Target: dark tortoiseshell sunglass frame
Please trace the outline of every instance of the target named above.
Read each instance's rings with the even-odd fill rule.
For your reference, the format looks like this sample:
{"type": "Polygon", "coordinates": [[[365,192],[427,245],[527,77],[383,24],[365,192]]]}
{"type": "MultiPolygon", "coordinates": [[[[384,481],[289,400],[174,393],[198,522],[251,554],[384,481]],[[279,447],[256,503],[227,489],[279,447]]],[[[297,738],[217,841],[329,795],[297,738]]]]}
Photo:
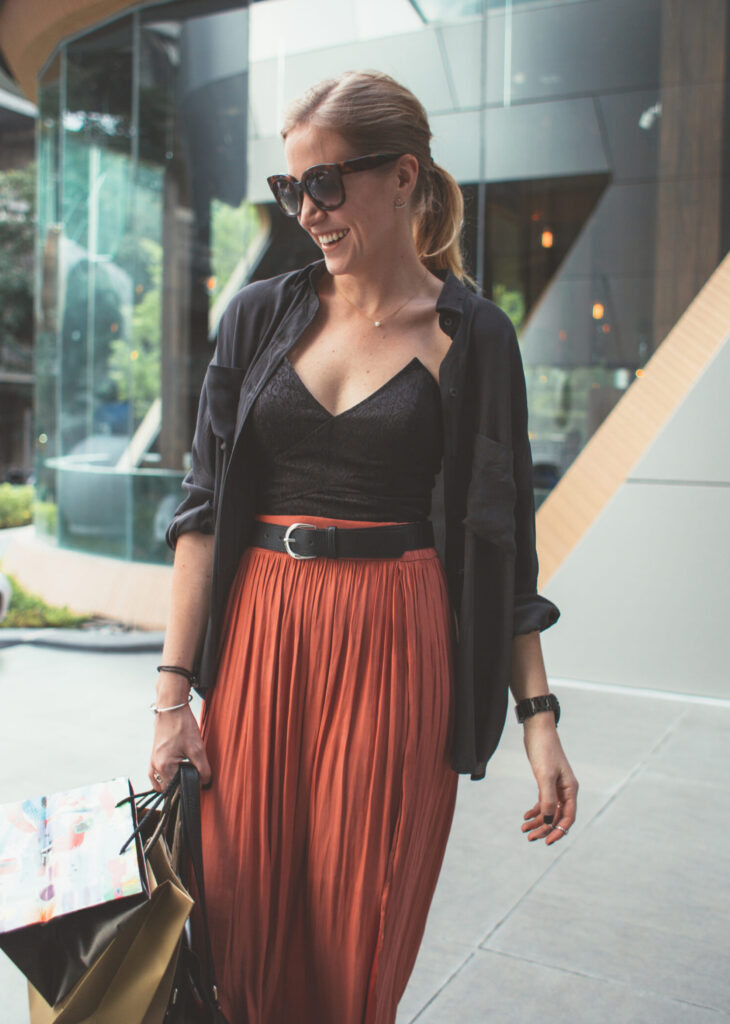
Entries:
{"type": "Polygon", "coordinates": [[[335,163],[326,163],[312,166],[303,173],[301,181],[290,176],[281,174],[269,176],[267,182],[279,206],[287,216],[294,217],[301,213],[305,191],[315,205],[325,211],[335,210],[344,204],[346,197],[342,176],[348,174],[372,169],[397,159],[402,153],[378,153],[335,163]],[[314,191],[316,187],[313,183],[324,174],[328,176],[330,186],[334,185],[338,188],[339,196],[336,202],[326,203],[318,198],[314,191]],[[284,190],[293,192],[297,200],[297,210],[291,209],[282,197],[284,190]]]}

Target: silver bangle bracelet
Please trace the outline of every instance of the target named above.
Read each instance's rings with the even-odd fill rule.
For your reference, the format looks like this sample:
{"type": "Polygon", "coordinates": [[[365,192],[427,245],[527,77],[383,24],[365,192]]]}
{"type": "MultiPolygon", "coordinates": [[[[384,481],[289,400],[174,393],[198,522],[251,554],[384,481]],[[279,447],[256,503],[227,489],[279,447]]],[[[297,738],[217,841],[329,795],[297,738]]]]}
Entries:
{"type": "Polygon", "coordinates": [[[156,714],[172,711],[186,707],[192,700],[192,693],[189,694],[185,702],[166,708],[158,708],[155,703],[150,704],[150,709],[156,714]]]}

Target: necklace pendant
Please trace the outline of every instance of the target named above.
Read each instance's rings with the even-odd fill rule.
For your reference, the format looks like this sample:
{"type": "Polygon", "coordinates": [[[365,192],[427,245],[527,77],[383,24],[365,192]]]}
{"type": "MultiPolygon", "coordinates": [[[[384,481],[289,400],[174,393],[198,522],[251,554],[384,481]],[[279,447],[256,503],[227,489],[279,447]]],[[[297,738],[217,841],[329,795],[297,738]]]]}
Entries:
{"type": "Polygon", "coordinates": [[[374,322],[374,326],[379,329],[382,325],[382,321],[378,320],[374,322]]]}

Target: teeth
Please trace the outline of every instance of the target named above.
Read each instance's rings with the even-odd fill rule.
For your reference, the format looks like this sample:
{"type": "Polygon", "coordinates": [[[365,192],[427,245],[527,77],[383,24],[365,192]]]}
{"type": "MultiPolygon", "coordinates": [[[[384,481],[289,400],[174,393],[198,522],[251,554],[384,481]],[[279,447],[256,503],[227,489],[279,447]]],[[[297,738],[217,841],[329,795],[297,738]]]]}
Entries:
{"type": "Polygon", "coordinates": [[[342,238],[347,234],[347,230],[336,232],[324,235],[319,235],[318,240],[320,244],[329,244],[342,238]]]}

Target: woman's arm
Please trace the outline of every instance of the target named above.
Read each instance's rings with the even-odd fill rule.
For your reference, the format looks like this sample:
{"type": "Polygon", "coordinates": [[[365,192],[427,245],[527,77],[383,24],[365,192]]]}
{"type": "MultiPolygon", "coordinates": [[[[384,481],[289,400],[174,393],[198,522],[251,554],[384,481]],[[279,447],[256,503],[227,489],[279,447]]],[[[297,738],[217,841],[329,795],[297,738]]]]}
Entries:
{"type": "MultiPolygon", "coordinates": [[[[212,571],[214,535],[197,532],[185,532],[177,539],[173,569],[171,602],[161,664],[181,667],[192,671],[203,636],[208,616],[212,571]]],[[[202,785],[211,780],[211,771],[198,726],[190,705],[175,710],[156,714],[149,774],[153,787],[160,792],[172,780],[181,759],[189,758],[199,771],[202,785]],[[161,783],[154,775],[161,776],[161,783]]],[[[191,686],[184,676],[160,671],[157,682],[156,703],[158,708],[171,707],[186,702],[191,686]]]]}
{"type": "MultiPolygon", "coordinates": [[[[556,623],[560,612],[555,604],[537,592],[538,565],[531,448],[528,429],[527,391],[520,347],[511,321],[508,327],[510,343],[510,388],[512,431],[513,475],[515,483],[515,595],[510,688],[516,702],[527,697],[546,695],[549,691],[540,642],[540,632],[556,623]]],[[[568,762],[557,734],[553,712],[538,712],[524,721],[524,744],[539,789],[539,800],[524,816],[522,829],[531,841],[543,837],[549,845],[561,838],[565,833],[555,826],[568,830],[575,820],[578,783],[568,762]]]]}
{"type": "MultiPolygon", "coordinates": [[[[555,718],[553,712],[538,712],[525,720],[523,727],[525,749],[538,785],[539,801],[524,814],[523,833],[528,833],[529,841],[544,837],[548,846],[562,838],[565,833],[556,828],[569,829],[576,819],[578,782],[568,762],[557,733],[555,718]]],[[[515,635],[513,639],[510,688],[516,703],[524,698],[549,694],[549,690],[540,642],[540,631],[515,635]]]]}

